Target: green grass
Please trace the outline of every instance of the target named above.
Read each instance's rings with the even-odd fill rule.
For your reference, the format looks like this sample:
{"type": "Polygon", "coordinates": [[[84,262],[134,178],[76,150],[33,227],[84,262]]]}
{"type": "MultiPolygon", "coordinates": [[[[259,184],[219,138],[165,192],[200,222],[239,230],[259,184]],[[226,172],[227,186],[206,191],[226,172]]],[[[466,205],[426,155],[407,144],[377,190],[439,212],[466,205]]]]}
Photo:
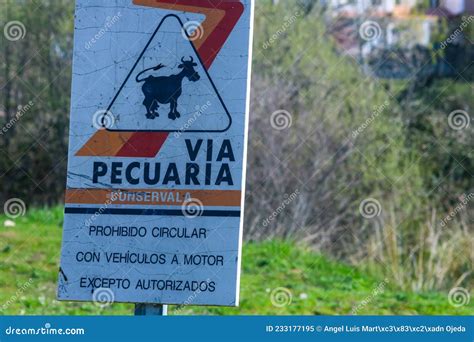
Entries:
{"type": "MultiPolygon", "coordinates": [[[[314,315],[351,314],[352,309],[357,307],[357,314],[454,314],[472,314],[474,310],[474,303],[457,308],[450,305],[447,298],[447,293],[439,292],[409,293],[401,291],[375,275],[371,275],[351,266],[336,262],[289,242],[275,241],[268,241],[260,243],[248,242],[244,244],[243,253],[241,291],[241,302],[239,308],[202,307],[191,306],[182,308],[170,307],[170,314],[295,314],[314,315]],[[277,288],[285,288],[291,295],[291,303],[280,307],[273,304],[271,299],[277,288]]],[[[56,314],[90,315],[94,314],[127,315],[132,314],[133,305],[117,303],[105,308],[101,308],[89,302],[60,302],[55,299],[62,226],[62,207],[49,210],[30,210],[27,215],[15,220],[16,226],[7,228],[2,225],[6,217],[0,217],[0,314],[56,314]]]]}

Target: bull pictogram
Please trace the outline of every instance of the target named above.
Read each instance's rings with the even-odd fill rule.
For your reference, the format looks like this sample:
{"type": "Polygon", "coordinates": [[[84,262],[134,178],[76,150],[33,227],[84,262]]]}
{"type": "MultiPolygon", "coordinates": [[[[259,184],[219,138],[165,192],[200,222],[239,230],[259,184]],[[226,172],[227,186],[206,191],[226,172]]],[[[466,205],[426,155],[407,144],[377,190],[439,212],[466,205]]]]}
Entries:
{"type": "Polygon", "coordinates": [[[179,73],[166,76],[158,76],[158,77],[150,75],[145,78],[140,78],[141,75],[151,70],[156,71],[164,67],[161,63],[154,67],[148,68],[138,73],[135,79],[137,83],[144,82],[142,89],[144,97],[143,104],[147,111],[146,116],[149,120],[159,116],[157,109],[159,108],[159,104],[169,104],[170,110],[168,114],[168,118],[174,120],[181,116],[178,110],[178,100],[183,91],[182,86],[183,79],[186,78],[190,81],[195,82],[200,79],[199,73],[195,70],[196,64],[192,56],[191,55],[189,60],[184,60],[184,57],[181,58],[181,64],[177,67],[181,69],[179,73]]]}

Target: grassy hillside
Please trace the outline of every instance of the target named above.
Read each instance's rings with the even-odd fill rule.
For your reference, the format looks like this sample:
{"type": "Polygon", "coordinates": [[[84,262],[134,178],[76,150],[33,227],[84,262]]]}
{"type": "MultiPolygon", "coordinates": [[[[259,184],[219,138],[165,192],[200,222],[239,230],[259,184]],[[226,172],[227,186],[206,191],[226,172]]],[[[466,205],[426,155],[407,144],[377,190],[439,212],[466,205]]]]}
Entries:
{"type": "MultiPolygon", "coordinates": [[[[245,243],[243,251],[243,264],[241,290],[241,307],[235,308],[191,307],[182,308],[170,307],[170,314],[302,314],[309,315],[332,314],[472,314],[474,310],[474,303],[457,308],[450,305],[447,298],[447,293],[437,292],[410,293],[397,290],[390,282],[344,264],[333,262],[322,256],[288,242],[270,241],[262,243],[245,243]]],[[[55,300],[56,283],[60,249],[62,217],[62,208],[57,208],[50,210],[32,210],[24,217],[18,218],[15,222],[15,227],[4,227],[5,217],[0,216],[0,314],[105,314],[110,315],[131,314],[134,306],[127,304],[114,304],[105,308],[101,308],[92,303],[59,302],[55,300]]]]}

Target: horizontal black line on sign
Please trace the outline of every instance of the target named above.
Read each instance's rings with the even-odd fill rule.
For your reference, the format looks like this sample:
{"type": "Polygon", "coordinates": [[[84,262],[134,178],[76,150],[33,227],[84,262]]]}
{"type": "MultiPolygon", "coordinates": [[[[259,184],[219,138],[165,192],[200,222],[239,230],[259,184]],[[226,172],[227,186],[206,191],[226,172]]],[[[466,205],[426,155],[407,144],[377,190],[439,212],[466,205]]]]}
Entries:
{"type": "Polygon", "coordinates": [[[240,217],[240,210],[203,210],[199,212],[192,212],[186,213],[186,211],[175,209],[134,209],[122,208],[118,209],[108,208],[107,209],[101,208],[65,207],[65,214],[88,214],[93,215],[97,214],[122,215],[139,215],[162,216],[186,216],[190,217],[199,216],[222,217],[240,217]]]}

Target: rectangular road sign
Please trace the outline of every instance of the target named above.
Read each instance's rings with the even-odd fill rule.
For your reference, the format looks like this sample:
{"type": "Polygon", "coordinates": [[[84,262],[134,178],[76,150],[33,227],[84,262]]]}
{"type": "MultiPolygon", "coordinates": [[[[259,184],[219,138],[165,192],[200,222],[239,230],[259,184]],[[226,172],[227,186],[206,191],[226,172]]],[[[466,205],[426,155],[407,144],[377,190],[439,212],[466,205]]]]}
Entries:
{"type": "Polygon", "coordinates": [[[238,305],[248,118],[253,2],[249,0],[115,0],[111,6],[99,0],[76,0],[70,136],[64,227],[57,297],[61,300],[96,301],[100,306],[112,302],[212,305],[238,305]]]}

